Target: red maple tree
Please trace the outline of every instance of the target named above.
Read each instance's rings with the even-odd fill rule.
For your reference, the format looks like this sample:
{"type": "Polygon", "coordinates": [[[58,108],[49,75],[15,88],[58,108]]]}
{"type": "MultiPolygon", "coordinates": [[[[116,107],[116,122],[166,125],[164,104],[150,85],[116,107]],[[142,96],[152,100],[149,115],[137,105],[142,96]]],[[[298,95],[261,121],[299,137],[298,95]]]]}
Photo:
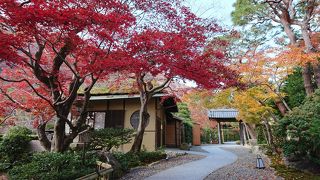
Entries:
{"type": "Polygon", "coordinates": [[[86,109],[90,96],[90,91],[98,79],[125,66],[123,46],[124,41],[129,37],[129,31],[136,23],[136,18],[133,12],[139,10],[140,12],[147,11],[147,4],[142,1],[132,1],[130,5],[119,1],[101,1],[97,0],[77,1],[71,0],[67,1],[57,0],[52,1],[36,0],[32,1],[2,0],[0,4],[0,21],[1,25],[0,38],[1,51],[0,56],[2,71],[0,77],[2,84],[11,84],[11,90],[20,91],[20,97],[14,95],[3,87],[4,92],[8,95],[12,94],[16,102],[21,102],[23,107],[34,105],[28,109],[34,112],[54,111],[54,136],[51,143],[45,135],[45,128],[48,118],[38,122],[38,134],[40,142],[48,150],[63,152],[73,140],[85,127],[86,109]],[[84,102],[81,109],[79,118],[73,122],[68,118],[72,104],[76,101],[78,89],[84,85],[84,102]],[[66,123],[70,128],[72,133],[66,135],[65,130],[66,123]]]}
{"type": "Polygon", "coordinates": [[[2,0],[0,4],[0,44],[2,48],[0,52],[0,62],[4,70],[0,73],[0,80],[13,88],[2,88],[9,102],[11,97],[21,107],[39,115],[36,121],[40,143],[48,150],[61,152],[66,150],[75,137],[86,128],[85,123],[87,114],[86,110],[90,97],[90,91],[97,81],[108,77],[109,73],[118,72],[134,74],[141,97],[142,106],[140,113],[140,123],[132,151],[140,151],[144,128],[143,124],[148,116],[146,105],[152,94],[166,87],[173,78],[185,78],[194,80],[204,87],[213,88],[219,88],[234,82],[235,74],[224,66],[224,59],[222,52],[209,49],[204,50],[208,35],[222,30],[215,23],[198,18],[177,0],[158,0],[152,1],[140,0],[122,1],[112,0],[108,1],[94,0],[55,0],[51,1],[39,0],[26,1],[12,0],[2,0]],[[77,97],[78,90],[84,86],[84,92],[83,104],[79,112],[80,116],[74,121],[68,118],[71,108],[77,97]],[[45,135],[46,122],[54,118],[54,133],[53,140],[49,141],[45,135]],[[160,75],[165,79],[157,86],[151,86],[146,79],[147,76],[154,77],[160,75]],[[67,124],[70,128],[72,133],[66,134],[65,130],[67,124]]]}
{"type": "Polygon", "coordinates": [[[210,46],[208,45],[209,39],[223,31],[213,20],[203,19],[198,17],[190,11],[190,9],[176,2],[174,3],[168,3],[164,5],[165,12],[165,22],[162,22],[159,28],[143,29],[134,33],[128,44],[127,49],[133,61],[130,71],[134,73],[137,88],[140,94],[140,100],[141,104],[140,111],[140,120],[135,139],[130,151],[135,152],[140,151],[143,139],[144,130],[150,116],[148,113],[148,102],[155,93],[159,92],[168,87],[172,81],[179,79],[185,79],[192,80],[197,83],[200,88],[202,87],[211,89],[218,88],[223,88],[236,83],[237,74],[233,71],[226,67],[227,59],[224,52],[219,47],[226,41],[216,39],[215,44],[212,41],[210,46]]]}

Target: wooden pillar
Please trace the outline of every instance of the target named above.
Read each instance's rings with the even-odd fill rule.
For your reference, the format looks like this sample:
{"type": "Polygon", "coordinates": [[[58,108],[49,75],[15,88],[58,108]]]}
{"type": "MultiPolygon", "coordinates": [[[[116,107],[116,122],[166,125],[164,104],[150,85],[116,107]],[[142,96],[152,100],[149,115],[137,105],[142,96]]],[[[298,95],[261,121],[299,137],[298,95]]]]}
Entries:
{"type": "Polygon", "coordinates": [[[225,134],[224,132],[223,125],[219,125],[222,127],[220,127],[221,131],[221,143],[223,144],[225,141],[224,133],[225,134]]]}
{"type": "Polygon", "coordinates": [[[222,144],[221,129],[221,125],[219,120],[218,123],[218,140],[219,144],[222,144]]]}
{"type": "Polygon", "coordinates": [[[244,137],[244,130],[243,132],[244,128],[243,130],[243,124],[241,120],[239,123],[239,128],[240,140],[240,144],[244,145],[245,144],[244,137]]]}

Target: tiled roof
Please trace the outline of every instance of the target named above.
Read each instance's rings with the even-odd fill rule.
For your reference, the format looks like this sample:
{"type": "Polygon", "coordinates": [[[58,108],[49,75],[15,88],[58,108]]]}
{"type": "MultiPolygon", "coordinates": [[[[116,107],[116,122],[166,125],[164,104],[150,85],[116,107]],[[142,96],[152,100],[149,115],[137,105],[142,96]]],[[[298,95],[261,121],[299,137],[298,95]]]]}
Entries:
{"type": "Polygon", "coordinates": [[[208,112],[209,119],[210,118],[218,119],[221,118],[236,118],[238,114],[238,110],[236,109],[210,109],[208,112]]]}

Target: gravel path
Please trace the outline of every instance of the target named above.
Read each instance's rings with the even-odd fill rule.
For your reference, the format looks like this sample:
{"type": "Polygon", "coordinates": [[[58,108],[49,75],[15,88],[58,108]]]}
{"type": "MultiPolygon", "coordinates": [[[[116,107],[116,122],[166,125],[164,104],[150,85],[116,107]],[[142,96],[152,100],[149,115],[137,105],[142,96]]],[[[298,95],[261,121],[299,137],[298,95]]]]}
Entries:
{"type": "Polygon", "coordinates": [[[204,179],[207,180],[240,180],[244,179],[257,180],[255,179],[262,180],[281,180],[282,178],[276,176],[274,170],[269,166],[270,162],[265,156],[262,157],[264,161],[266,168],[264,169],[256,169],[256,154],[254,154],[250,153],[250,149],[240,146],[235,146],[231,147],[222,147],[220,148],[238,155],[238,160],[232,164],[228,165],[213,172],[204,179]]]}
{"type": "Polygon", "coordinates": [[[149,165],[150,166],[145,166],[132,169],[129,173],[122,177],[121,180],[140,180],[146,178],[155,174],[159,172],[176,166],[205,158],[205,156],[201,155],[189,154],[185,154],[187,155],[182,155],[175,157],[173,157],[168,160],[162,160],[153,164],[149,165]]]}

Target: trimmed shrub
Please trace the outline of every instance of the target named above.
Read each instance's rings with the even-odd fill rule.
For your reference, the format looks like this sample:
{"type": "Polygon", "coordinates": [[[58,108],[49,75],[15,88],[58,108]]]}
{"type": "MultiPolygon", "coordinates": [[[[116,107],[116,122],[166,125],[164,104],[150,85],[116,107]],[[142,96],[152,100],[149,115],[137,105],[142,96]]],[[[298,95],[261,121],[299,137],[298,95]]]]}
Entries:
{"type": "Polygon", "coordinates": [[[167,158],[166,157],[166,153],[163,151],[157,150],[159,151],[150,151],[152,152],[144,151],[140,151],[142,152],[138,153],[139,159],[143,164],[147,164],[163,159],[167,158]]]}
{"type": "Polygon", "coordinates": [[[123,171],[127,171],[131,168],[139,166],[148,164],[166,158],[166,154],[164,151],[160,150],[156,151],[150,151],[152,152],[146,151],[142,151],[138,153],[127,153],[117,152],[113,153],[114,156],[121,165],[121,167],[123,171]]]}
{"type": "Polygon", "coordinates": [[[126,129],[118,128],[104,128],[106,129],[101,129],[92,131],[90,134],[90,143],[89,145],[90,149],[96,149],[103,148],[109,151],[113,148],[117,148],[121,145],[125,144],[130,143],[134,135],[134,130],[125,128],[126,129]]]}
{"type": "Polygon", "coordinates": [[[127,171],[134,167],[142,165],[141,161],[140,160],[138,155],[137,154],[129,153],[115,152],[113,154],[117,161],[121,164],[121,168],[123,171],[127,171]]]}
{"type": "Polygon", "coordinates": [[[20,180],[24,179],[45,180],[65,180],[74,179],[86,175],[95,171],[96,163],[97,158],[95,156],[87,157],[85,162],[80,154],[70,152],[61,154],[63,153],[43,152],[45,153],[37,153],[33,155],[31,162],[18,166],[13,167],[8,173],[10,179],[20,180]]]}

